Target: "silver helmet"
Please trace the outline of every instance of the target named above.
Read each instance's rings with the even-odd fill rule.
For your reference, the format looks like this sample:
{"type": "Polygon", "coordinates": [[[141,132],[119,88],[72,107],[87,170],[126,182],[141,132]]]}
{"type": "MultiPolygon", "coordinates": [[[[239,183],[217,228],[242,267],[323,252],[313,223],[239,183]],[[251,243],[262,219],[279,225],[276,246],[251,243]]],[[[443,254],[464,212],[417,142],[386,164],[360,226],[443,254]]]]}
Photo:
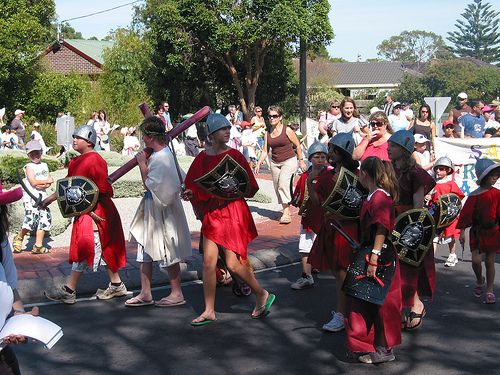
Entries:
{"type": "Polygon", "coordinates": [[[328,154],[328,148],[326,144],[316,141],[308,148],[308,158],[310,161],[311,156],[315,154],[316,153],[323,153],[328,154]]]}
{"type": "Polygon", "coordinates": [[[206,123],[207,127],[207,136],[208,136],[218,130],[227,127],[231,127],[231,123],[228,121],[224,115],[216,113],[212,113],[214,114],[210,114],[208,118],[206,123]]]}
{"type": "Polygon", "coordinates": [[[415,141],[414,135],[409,131],[405,130],[400,130],[396,132],[389,138],[388,142],[389,141],[394,142],[408,151],[409,151],[411,155],[414,151],[414,147],[415,141]]]}
{"type": "Polygon", "coordinates": [[[442,166],[450,168],[450,169],[447,174],[449,174],[448,175],[452,173],[454,168],[453,163],[450,158],[446,157],[448,156],[442,156],[444,157],[440,157],[435,163],[434,167],[434,171],[438,166],[442,166]]]}
{"type": "Polygon", "coordinates": [[[95,147],[96,143],[97,135],[95,130],[92,126],[88,125],[83,125],[81,126],[75,130],[72,136],[77,136],[92,143],[95,147]]]}
{"type": "Polygon", "coordinates": [[[333,137],[329,142],[329,144],[335,145],[349,154],[352,155],[353,152],[355,147],[355,143],[353,138],[350,134],[346,133],[339,133],[333,137]]]}
{"type": "Polygon", "coordinates": [[[482,159],[477,159],[476,163],[475,168],[476,177],[478,178],[477,183],[479,185],[480,185],[483,178],[487,176],[489,172],[494,169],[500,167],[500,163],[495,163],[493,160],[484,158],[482,159]]]}

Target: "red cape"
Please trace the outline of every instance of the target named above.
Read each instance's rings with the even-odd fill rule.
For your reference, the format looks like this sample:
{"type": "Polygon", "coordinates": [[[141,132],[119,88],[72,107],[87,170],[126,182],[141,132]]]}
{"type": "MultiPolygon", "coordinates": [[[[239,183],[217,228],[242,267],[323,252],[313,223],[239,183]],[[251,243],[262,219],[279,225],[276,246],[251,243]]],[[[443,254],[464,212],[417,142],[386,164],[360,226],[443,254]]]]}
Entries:
{"type": "MultiPolygon", "coordinates": [[[[112,272],[117,272],[119,268],[125,267],[126,263],[126,255],[124,235],[119,214],[114,204],[111,199],[113,195],[113,190],[110,184],[106,179],[108,175],[107,165],[103,158],[96,152],[89,152],[75,158],[69,164],[67,177],[74,176],[83,176],[88,178],[95,182],[99,189],[99,198],[96,206],[94,210],[95,214],[106,220],[96,222],[100,237],[103,257],[110,268],[112,272]]],[[[94,255],[94,240],[93,219],[87,214],[76,217],[73,226],[69,260],[70,263],[76,262],[80,262],[86,259],[89,266],[93,265],[94,255]]]]}

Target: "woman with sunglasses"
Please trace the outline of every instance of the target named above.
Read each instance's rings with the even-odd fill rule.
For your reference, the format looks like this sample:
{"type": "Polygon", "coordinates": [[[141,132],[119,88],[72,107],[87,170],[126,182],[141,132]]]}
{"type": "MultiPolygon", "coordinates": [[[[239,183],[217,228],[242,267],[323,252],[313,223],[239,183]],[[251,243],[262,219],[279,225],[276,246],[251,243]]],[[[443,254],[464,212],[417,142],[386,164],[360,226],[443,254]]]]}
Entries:
{"type": "Polygon", "coordinates": [[[283,112],[281,107],[273,105],[268,108],[269,119],[272,129],[266,135],[264,139],[264,148],[255,167],[254,172],[257,176],[260,170],[260,166],[266,158],[271,149],[271,158],[269,164],[273,180],[275,191],[278,198],[278,203],[282,205],[283,209],[283,213],[279,221],[282,224],[289,224],[291,221],[289,206],[291,199],[290,188],[290,181],[297,168],[297,158],[292,144],[295,146],[299,160],[299,166],[303,172],[308,169],[304,161],[301,147],[296,135],[292,129],[282,124],[283,112]]]}
{"type": "Polygon", "coordinates": [[[320,116],[318,129],[320,133],[320,142],[327,143],[329,138],[328,133],[329,128],[333,122],[341,117],[341,102],[337,99],[333,99],[330,104],[328,111],[322,112],[320,116]]]}
{"type": "Polygon", "coordinates": [[[436,137],[436,126],[432,119],[430,106],[424,103],[419,110],[419,114],[418,118],[412,120],[408,130],[414,134],[421,134],[431,141],[429,141],[429,149],[432,154],[434,150],[433,138],[436,137]]]}
{"type": "Polygon", "coordinates": [[[368,133],[354,150],[352,159],[362,161],[368,157],[375,156],[383,160],[390,161],[387,151],[388,145],[388,140],[394,132],[389,122],[387,115],[382,111],[376,111],[370,116],[369,123],[369,131],[368,133]]]}

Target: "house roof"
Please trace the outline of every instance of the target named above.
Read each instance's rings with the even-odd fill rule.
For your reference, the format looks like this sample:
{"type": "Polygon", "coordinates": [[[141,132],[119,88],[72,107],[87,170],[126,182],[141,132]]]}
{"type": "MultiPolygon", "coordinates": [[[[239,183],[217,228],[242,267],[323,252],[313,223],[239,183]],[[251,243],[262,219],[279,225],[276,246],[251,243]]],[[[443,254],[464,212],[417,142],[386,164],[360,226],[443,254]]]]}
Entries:
{"type": "MultiPolygon", "coordinates": [[[[335,87],[342,88],[384,87],[395,87],[401,82],[404,74],[410,74],[414,75],[420,73],[407,69],[403,63],[399,62],[380,61],[360,62],[343,62],[333,63],[318,59],[314,61],[307,61],[307,83],[309,87],[312,87],[327,83],[332,83],[335,87]]],[[[294,65],[298,72],[299,63],[299,59],[294,59],[294,65]]]]}
{"type": "Polygon", "coordinates": [[[79,54],[83,57],[88,57],[89,60],[95,61],[100,68],[104,62],[103,55],[104,50],[113,46],[114,42],[112,41],[99,41],[95,40],[75,39],[64,39],[63,45],[67,46],[70,49],[79,54]]]}

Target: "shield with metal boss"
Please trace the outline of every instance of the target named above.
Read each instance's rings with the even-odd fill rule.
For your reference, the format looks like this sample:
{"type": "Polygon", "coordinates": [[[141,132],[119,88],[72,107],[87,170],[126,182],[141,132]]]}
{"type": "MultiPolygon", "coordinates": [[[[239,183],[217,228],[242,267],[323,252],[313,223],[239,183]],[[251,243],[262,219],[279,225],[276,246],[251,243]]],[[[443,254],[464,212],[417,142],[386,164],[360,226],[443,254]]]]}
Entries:
{"type": "Polygon", "coordinates": [[[91,180],[82,176],[71,176],[57,181],[56,189],[57,201],[63,217],[72,217],[84,214],[92,210],[96,206],[99,195],[99,190],[96,184],[91,180]]]}

